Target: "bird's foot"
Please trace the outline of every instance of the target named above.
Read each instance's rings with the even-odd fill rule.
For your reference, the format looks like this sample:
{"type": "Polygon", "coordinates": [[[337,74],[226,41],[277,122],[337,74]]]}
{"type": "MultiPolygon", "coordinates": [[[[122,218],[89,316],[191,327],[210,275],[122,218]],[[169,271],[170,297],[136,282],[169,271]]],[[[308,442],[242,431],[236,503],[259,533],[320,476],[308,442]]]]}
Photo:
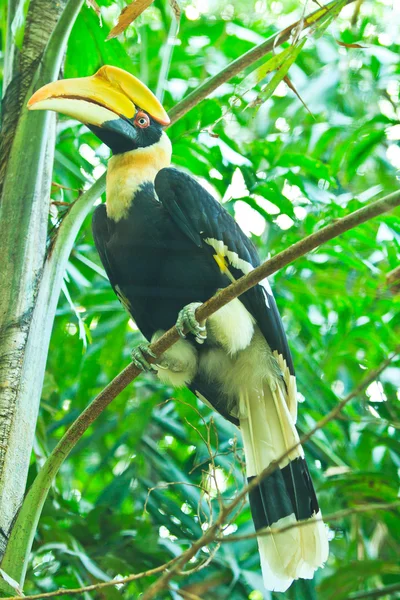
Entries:
{"type": "Polygon", "coordinates": [[[187,337],[184,330],[194,335],[197,343],[203,344],[207,337],[205,322],[198,322],[195,315],[197,308],[202,304],[198,302],[187,304],[179,313],[176,325],[179,335],[183,338],[187,337]]]}
{"type": "Polygon", "coordinates": [[[145,355],[156,358],[156,356],[149,348],[150,344],[146,343],[140,343],[137,347],[133,349],[131,353],[131,357],[132,361],[136,367],[143,371],[148,372],[153,372],[157,371],[156,365],[153,363],[149,363],[145,355]]]}

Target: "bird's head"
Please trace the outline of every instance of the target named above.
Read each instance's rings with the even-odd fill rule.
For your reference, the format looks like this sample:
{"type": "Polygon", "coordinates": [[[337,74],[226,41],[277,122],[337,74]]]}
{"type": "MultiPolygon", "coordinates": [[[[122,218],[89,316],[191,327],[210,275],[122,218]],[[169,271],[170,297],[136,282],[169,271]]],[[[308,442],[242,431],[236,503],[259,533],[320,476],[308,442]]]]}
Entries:
{"type": "Polygon", "coordinates": [[[170,122],[168,115],[154,94],[141,82],[131,74],[117,67],[105,65],[90,77],[61,80],[45,85],[33,94],[28,103],[29,110],[52,110],[74,118],[88,126],[102,142],[106,144],[114,154],[120,154],[134,150],[151,146],[159,141],[162,135],[162,128],[170,122]]]}

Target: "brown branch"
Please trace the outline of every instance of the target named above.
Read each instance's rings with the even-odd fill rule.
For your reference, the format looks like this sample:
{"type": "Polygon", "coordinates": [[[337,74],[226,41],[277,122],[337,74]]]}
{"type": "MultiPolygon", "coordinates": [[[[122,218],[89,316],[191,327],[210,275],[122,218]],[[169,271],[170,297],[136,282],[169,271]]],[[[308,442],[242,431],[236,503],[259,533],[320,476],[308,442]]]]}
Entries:
{"type": "MultiPolygon", "coordinates": [[[[176,558],[156,568],[143,572],[125,577],[78,588],[62,589],[34,595],[23,596],[27,600],[36,600],[71,595],[76,595],[92,591],[96,591],[116,585],[124,585],[133,581],[159,573],[168,569],[178,558],[176,558]]],[[[400,506],[400,501],[384,504],[379,503],[361,506],[336,512],[325,516],[323,520],[328,522],[337,521],[352,515],[379,510],[391,510],[400,506]]],[[[229,581],[229,575],[219,575],[201,582],[189,585],[176,592],[184,598],[199,598],[197,594],[202,593],[215,586],[229,581]]],[[[284,532],[298,526],[305,526],[311,521],[303,521],[299,523],[294,523],[282,528],[272,529],[246,535],[234,536],[230,536],[223,538],[214,538],[213,541],[230,542],[248,540],[261,535],[270,535],[284,532]]],[[[398,589],[391,586],[366,592],[361,592],[350,596],[349,600],[365,598],[372,598],[384,595],[383,590],[387,594],[398,589]]],[[[20,596],[8,597],[8,600],[19,600],[20,596]]],[[[181,576],[188,573],[180,572],[181,576]]]]}
{"type": "MultiPolygon", "coordinates": [[[[400,190],[392,194],[374,202],[340,219],[312,234],[271,258],[242,278],[220,291],[196,310],[196,316],[199,321],[205,320],[227,303],[245,292],[265,278],[324,243],[361,224],[400,205],[400,190]]],[[[59,466],[65,458],[83,434],[113,400],[142,372],[131,363],[109,383],[75,421],[57,445],[49,459],[59,455],[59,466]]],[[[180,339],[176,327],[173,327],[150,346],[153,353],[158,357],[180,339]]],[[[149,363],[157,360],[149,357],[149,363]]]]}
{"type": "MultiPolygon", "coordinates": [[[[308,28],[326,15],[331,10],[337,6],[336,0],[318,9],[306,17],[290,25],[286,28],[274,34],[264,41],[235,60],[220,72],[203,83],[169,111],[169,116],[172,124],[174,123],[224,83],[228,81],[245,69],[273,50],[278,43],[280,45],[288,40],[293,32],[300,26],[304,29],[308,28]]],[[[346,4],[350,4],[356,0],[347,0],[346,4]]]]}
{"type": "MultiPolygon", "coordinates": [[[[158,567],[136,574],[132,574],[124,578],[109,580],[111,581],[101,582],[78,588],[71,588],[59,589],[54,591],[31,595],[23,595],[24,600],[36,600],[56,597],[82,594],[85,592],[96,591],[116,585],[123,585],[142,578],[151,576],[163,571],[177,561],[176,556],[174,559],[158,567]]],[[[6,600],[21,600],[21,596],[9,596],[6,600]]]]}
{"type": "Polygon", "coordinates": [[[390,287],[392,292],[395,293],[399,293],[400,291],[400,266],[399,266],[387,273],[386,278],[386,284],[390,287]]]}

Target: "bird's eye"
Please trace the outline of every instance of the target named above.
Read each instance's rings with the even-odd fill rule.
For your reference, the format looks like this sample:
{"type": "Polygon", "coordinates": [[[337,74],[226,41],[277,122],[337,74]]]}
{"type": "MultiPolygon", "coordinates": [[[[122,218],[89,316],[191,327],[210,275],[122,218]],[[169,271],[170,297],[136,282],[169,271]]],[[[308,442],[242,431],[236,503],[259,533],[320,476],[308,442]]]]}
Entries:
{"type": "Polygon", "coordinates": [[[146,113],[142,112],[138,112],[135,118],[135,123],[138,127],[142,128],[146,128],[150,125],[150,121],[149,117],[146,113]]]}

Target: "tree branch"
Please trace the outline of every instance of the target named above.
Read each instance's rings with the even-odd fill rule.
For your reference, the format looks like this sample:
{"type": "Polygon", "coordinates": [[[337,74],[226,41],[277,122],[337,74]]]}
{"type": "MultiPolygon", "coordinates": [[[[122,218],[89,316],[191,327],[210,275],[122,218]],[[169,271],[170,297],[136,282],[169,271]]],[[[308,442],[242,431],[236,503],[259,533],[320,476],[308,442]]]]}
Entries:
{"type": "MultiPolygon", "coordinates": [[[[136,574],[132,574],[123,578],[98,583],[78,588],[70,588],[60,589],[50,592],[33,595],[23,596],[24,600],[31,600],[51,598],[55,597],[82,594],[86,592],[95,591],[110,587],[117,585],[124,585],[136,580],[151,576],[163,571],[171,566],[177,560],[177,556],[174,559],[158,567],[136,574]]],[[[21,600],[21,596],[12,596],[7,598],[10,600],[21,600]]]]}
{"type": "Polygon", "coordinates": [[[400,508],[400,500],[389,503],[374,503],[361,505],[350,509],[346,509],[322,516],[323,518],[311,520],[311,519],[291,523],[286,526],[278,528],[274,528],[262,529],[252,533],[243,535],[233,535],[218,537],[213,540],[220,543],[234,542],[238,542],[252,539],[260,537],[265,537],[285,532],[295,528],[305,527],[316,522],[314,521],[331,522],[342,520],[344,518],[357,514],[380,510],[390,510],[400,508]]]}
{"type": "MultiPolygon", "coordinates": [[[[276,46],[288,41],[293,31],[300,26],[303,30],[308,28],[316,23],[337,6],[337,1],[335,0],[318,9],[306,17],[301,19],[282,30],[277,32],[264,41],[235,60],[214,76],[210,78],[192,92],[174,107],[169,113],[172,125],[174,123],[188,112],[220,86],[273,50],[276,46]]],[[[354,0],[347,0],[346,5],[356,1],[354,0]]]]}
{"type": "MultiPolygon", "coordinates": [[[[117,585],[125,585],[133,581],[154,575],[166,570],[176,562],[179,558],[174,559],[160,566],[153,569],[121,578],[89,585],[78,588],[72,588],[60,589],[50,592],[24,596],[25,600],[34,600],[45,599],[63,596],[76,595],[99,590],[117,585]]],[[[327,522],[337,521],[355,514],[380,510],[391,510],[400,506],[400,501],[390,503],[378,503],[357,507],[336,512],[325,516],[323,520],[327,522]]],[[[193,592],[199,593],[203,593],[213,587],[227,581],[229,577],[225,575],[219,575],[202,582],[193,584],[177,591],[183,597],[193,595],[193,592]]],[[[304,521],[300,523],[294,523],[282,528],[266,530],[247,535],[235,536],[230,536],[223,538],[216,538],[212,541],[229,542],[248,540],[261,535],[269,535],[284,532],[295,527],[306,526],[310,521],[304,521]]],[[[362,598],[374,598],[379,597],[400,589],[400,585],[396,584],[393,586],[389,586],[375,590],[369,591],[358,592],[349,596],[349,600],[358,600],[362,598]]],[[[20,596],[12,596],[7,600],[20,600],[20,596]]],[[[198,594],[192,597],[198,598],[198,594]]],[[[182,575],[187,574],[183,571],[182,575]]]]}
{"type": "Polygon", "coordinates": [[[400,583],[396,583],[398,584],[394,584],[368,591],[363,591],[355,593],[350,594],[347,600],[360,600],[365,598],[369,599],[373,598],[377,598],[391,594],[395,592],[400,591],[400,583]]]}
{"type": "MultiPolygon", "coordinates": [[[[122,373],[96,400],[69,431],[62,445],[57,447],[38,476],[26,498],[17,520],[18,533],[12,532],[10,542],[16,553],[8,552],[1,563],[14,573],[14,578],[23,582],[24,572],[22,566],[31,546],[36,525],[51,482],[68,453],[89,425],[102,411],[105,407],[138,373],[129,368],[127,372],[122,373]]],[[[36,320],[40,325],[42,316],[46,324],[43,346],[46,344],[48,323],[53,320],[55,307],[54,298],[58,296],[60,285],[60,275],[63,271],[74,240],[74,235],[79,229],[94,200],[104,191],[105,183],[104,175],[75,204],[64,220],[55,241],[50,258],[45,262],[44,273],[47,280],[55,283],[50,289],[42,279],[39,291],[40,296],[48,300],[48,304],[37,301],[37,305],[46,305],[46,315],[40,315],[36,320]],[[53,258],[59,256],[63,259],[58,262],[53,258]]],[[[52,56],[60,50],[58,33],[66,34],[71,22],[67,14],[70,10],[71,16],[79,10],[82,0],[68,0],[65,12],[57,27],[57,35],[52,36],[45,52],[39,77],[46,75],[47,66],[52,56]]],[[[256,53],[248,55],[244,64],[235,62],[232,68],[228,67],[219,74],[219,82],[228,80],[240,65],[245,66],[258,59],[262,52],[266,53],[281,41],[285,41],[288,29],[263,43],[256,53]]],[[[339,3],[333,2],[306,18],[316,23],[328,14],[339,3]]],[[[213,90],[217,84],[216,79],[211,79],[199,89],[198,102],[213,90]]],[[[194,96],[190,94],[191,101],[183,106],[178,105],[175,110],[179,109],[179,116],[176,112],[174,116],[175,121],[191,108],[194,96]]],[[[39,375],[40,380],[41,369],[36,368],[36,361],[28,361],[39,375]]],[[[164,339],[164,343],[172,344],[174,339],[164,339]]],[[[161,352],[163,346],[158,346],[161,352]]]]}
{"type": "Polygon", "coordinates": [[[392,292],[395,293],[399,293],[400,291],[400,266],[399,266],[387,273],[386,278],[386,284],[390,287],[392,292]]]}
{"type": "MultiPolygon", "coordinates": [[[[337,5],[337,0],[334,1],[312,13],[305,18],[292,24],[284,30],[279,31],[257,46],[229,64],[216,75],[210,78],[202,84],[176,105],[169,112],[169,116],[171,121],[167,128],[176,122],[208,96],[220,86],[270,52],[276,47],[288,40],[292,31],[302,23],[304,29],[317,23],[331,10],[337,5]]],[[[93,199],[92,187],[83,195],[81,204],[83,212],[82,215],[77,212],[74,217],[79,228],[87,214],[88,209],[93,205],[93,199]]],[[[105,191],[106,183],[106,175],[104,174],[92,185],[96,185],[98,197],[105,191]]],[[[63,220],[68,223],[71,218],[68,213],[63,220]]],[[[356,0],[347,0],[348,5],[356,0]]],[[[56,245],[58,241],[56,237],[56,245]]]]}
{"type": "MultiPolygon", "coordinates": [[[[400,190],[358,210],[340,219],[294,244],[290,247],[271,258],[245,276],[220,291],[196,310],[196,316],[199,321],[205,320],[227,303],[245,292],[265,278],[324,243],[361,224],[400,205],[400,190]]],[[[100,393],[71,426],[54,450],[52,455],[61,457],[61,463],[86,430],[101,413],[120,392],[142,372],[131,363],[100,393]]],[[[176,328],[173,327],[149,347],[158,356],[162,354],[180,338],[176,328]]],[[[150,357],[149,362],[154,362],[158,359],[150,357]]]]}

